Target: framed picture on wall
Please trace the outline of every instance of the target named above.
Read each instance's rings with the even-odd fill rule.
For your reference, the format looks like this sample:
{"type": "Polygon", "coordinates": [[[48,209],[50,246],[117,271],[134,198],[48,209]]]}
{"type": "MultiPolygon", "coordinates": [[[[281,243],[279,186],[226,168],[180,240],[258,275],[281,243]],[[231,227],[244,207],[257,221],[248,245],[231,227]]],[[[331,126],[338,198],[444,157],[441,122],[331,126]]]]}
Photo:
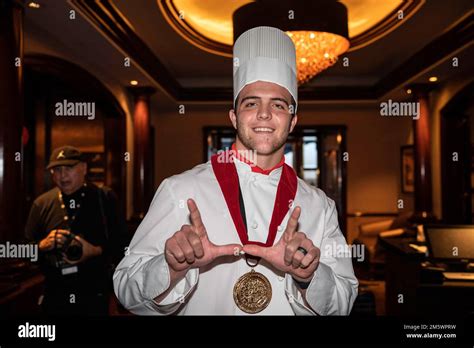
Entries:
{"type": "Polygon", "coordinates": [[[414,167],[414,149],[413,145],[406,145],[401,147],[401,188],[403,193],[414,193],[414,177],[415,179],[414,172],[415,168],[414,167]]]}

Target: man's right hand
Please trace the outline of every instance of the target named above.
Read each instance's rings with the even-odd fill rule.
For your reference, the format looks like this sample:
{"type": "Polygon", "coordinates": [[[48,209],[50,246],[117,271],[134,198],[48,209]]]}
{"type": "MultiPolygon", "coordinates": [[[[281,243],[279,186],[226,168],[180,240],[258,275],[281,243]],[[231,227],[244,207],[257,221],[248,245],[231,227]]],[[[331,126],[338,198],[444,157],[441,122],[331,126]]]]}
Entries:
{"type": "Polygon", "coordinates": [[[67,237],[70,233],[68,230],[60,229],[53,229],[55,230],[51,230],[49,234],[43,239],[39,242],[39,250],[45,252],[54,249],[55,245],[55,239],[56,241],[56,247],[61,248],[66,241],[67,237]]]}
{"type": "Polygon", "coordinates": [[[231,244],[220,246],[216,245],[209,241],[206,229],[202,221],[201,216],[196,204],[193,199],[188,199],[187,203],[191,221],[191,225],[184,225],[170,238],[165,242],[165,257],[168,264],[174,271],[178,272],[186,270],[190,268],[198,268],[207,265],[219,257],[224,256],[240,256],[240,251],[242,250],[242,246],[238,244],[231,244]]]}

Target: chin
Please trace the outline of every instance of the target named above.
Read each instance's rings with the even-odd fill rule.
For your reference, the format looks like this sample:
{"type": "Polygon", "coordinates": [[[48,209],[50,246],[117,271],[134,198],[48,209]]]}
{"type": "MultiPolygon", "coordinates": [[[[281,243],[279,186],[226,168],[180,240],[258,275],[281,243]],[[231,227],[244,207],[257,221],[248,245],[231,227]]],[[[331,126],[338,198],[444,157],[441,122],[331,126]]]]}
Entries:
{"type": "Polygon", "coordinates": [[[254,150],[258,153],[256,154],[265,155],[269,155],[275,152],[275,147],[271,144],[256,144],[256,145],[254,148],[254,150]]]}
{"type": "Polygon", "coordinates": [[[63,187],[59,187],[61,191],[67,194],[69,194],[72,188],[69,186],[61,186],[63,187]]]}

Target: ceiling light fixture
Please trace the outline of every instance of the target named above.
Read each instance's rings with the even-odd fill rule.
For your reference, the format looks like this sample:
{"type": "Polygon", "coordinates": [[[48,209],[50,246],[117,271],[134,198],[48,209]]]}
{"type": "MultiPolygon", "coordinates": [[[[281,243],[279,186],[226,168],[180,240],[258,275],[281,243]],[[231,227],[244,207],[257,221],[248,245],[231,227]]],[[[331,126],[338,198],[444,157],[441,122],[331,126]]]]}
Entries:
{"type": "Polygon", "coordinates": [[[29,2],[28,5],[29,8],[39,9],[42,6],[39,3],[35,2],[29,2]]]}
{"type": "Polygon", "coordinates": [[[134,86],[138,85],[138,81],[136,80],[131,80],[130,83],[130,85],[134,86]]]}
{"type": "MultiPolygon", "coordinates": [[[[210,0],[205,1],[187,0],[156,0],[161,13],[171,27],[185,40],[196,47],[209,53],[231,58],[233,57],[233,13],[243,6],[255,0],[234,0],[230,1],[210,0]]],[[[422,7],[426,0],[338,0],[347,7],[348,17],[348,30],[350,42],[349,52],[365,47],[382,38],[404,23],[422,7]],[[398,18],[399,13],[403,13],[403,21],[398,18]]],[[[285,13],[286,22],[291,15],[296,19],[301,16],[301,10],[295,10],[298,4],[307,0],[296,0],[285,13]],[[294,11],[289,14],[288,10],[294,11]]],[[[285,0],[274,0],[272,6],[280,6],[281,2],[288,4],[285,0]]],[[[312,0],[313,4],[323,0],[312,0]]],[[[302,11],[303,15],[309,14],[302,11]]],[[[263,17],[268,17],[267,13],[263,17]]]]}
{"type": "Polygon", "coordinates": [[[240,7],[233,13],[234,41],[246,30],[259,26],[267,26],[276,27],[286,32],[294,42],[296,50],[297,76],[298,84],[304,84],[320,73],[336,63],[338,57],[349,49],[347,10],[343,4],[334,0],[305,1],[292,2],[288,0],[276,2],[269,0],[258,0],[240,7]]]}
{"type": "Polygon", "coordinates": [[[434,82],[438,81],[438,78],[436,76],[433,76],[429,77],[429,79],[430,82],[434,82]]]}

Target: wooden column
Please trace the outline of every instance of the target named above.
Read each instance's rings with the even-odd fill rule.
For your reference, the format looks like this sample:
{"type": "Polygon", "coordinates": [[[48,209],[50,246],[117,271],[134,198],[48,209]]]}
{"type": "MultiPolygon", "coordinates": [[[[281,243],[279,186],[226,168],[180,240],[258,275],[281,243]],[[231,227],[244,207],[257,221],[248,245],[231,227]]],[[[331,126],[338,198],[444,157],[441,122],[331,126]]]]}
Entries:
{"type": "Polygon", "coordinates": [[[22,145],[23,107],[23,7],[20,1],[6,0],[0,0],[0,237],[1,241],[22,239],[23,235],[22,213],[24,199],[22,185],[22,158],[23,154],[22,145]]]}
{"type": "Polygon", "coordinates": [[[414,145],[415,167],[415,210],[412,219],[416,222],[426,222],[434,220],[432,209],[432,187],[431,164],[431,145],[430,122],[429,93],[433,86],[423,85],[411,86],[415,99],[419,104],[419,119],[413,121],[414,145]]]}
{"type": "Polygon", "coordinates": [[[152,157],[153,152],[151,148],[152,144],[151,139],[150,112],[150,97],[156,90],[151,87],[134,87],[128,89],[134,97],[134,111],[133,115],[134,137],[133,172],[133,214],[132,218],[137,219],[141,219],[145,216],[154,194],[153,175],[153,168],[154,160],[152,157]]]}

